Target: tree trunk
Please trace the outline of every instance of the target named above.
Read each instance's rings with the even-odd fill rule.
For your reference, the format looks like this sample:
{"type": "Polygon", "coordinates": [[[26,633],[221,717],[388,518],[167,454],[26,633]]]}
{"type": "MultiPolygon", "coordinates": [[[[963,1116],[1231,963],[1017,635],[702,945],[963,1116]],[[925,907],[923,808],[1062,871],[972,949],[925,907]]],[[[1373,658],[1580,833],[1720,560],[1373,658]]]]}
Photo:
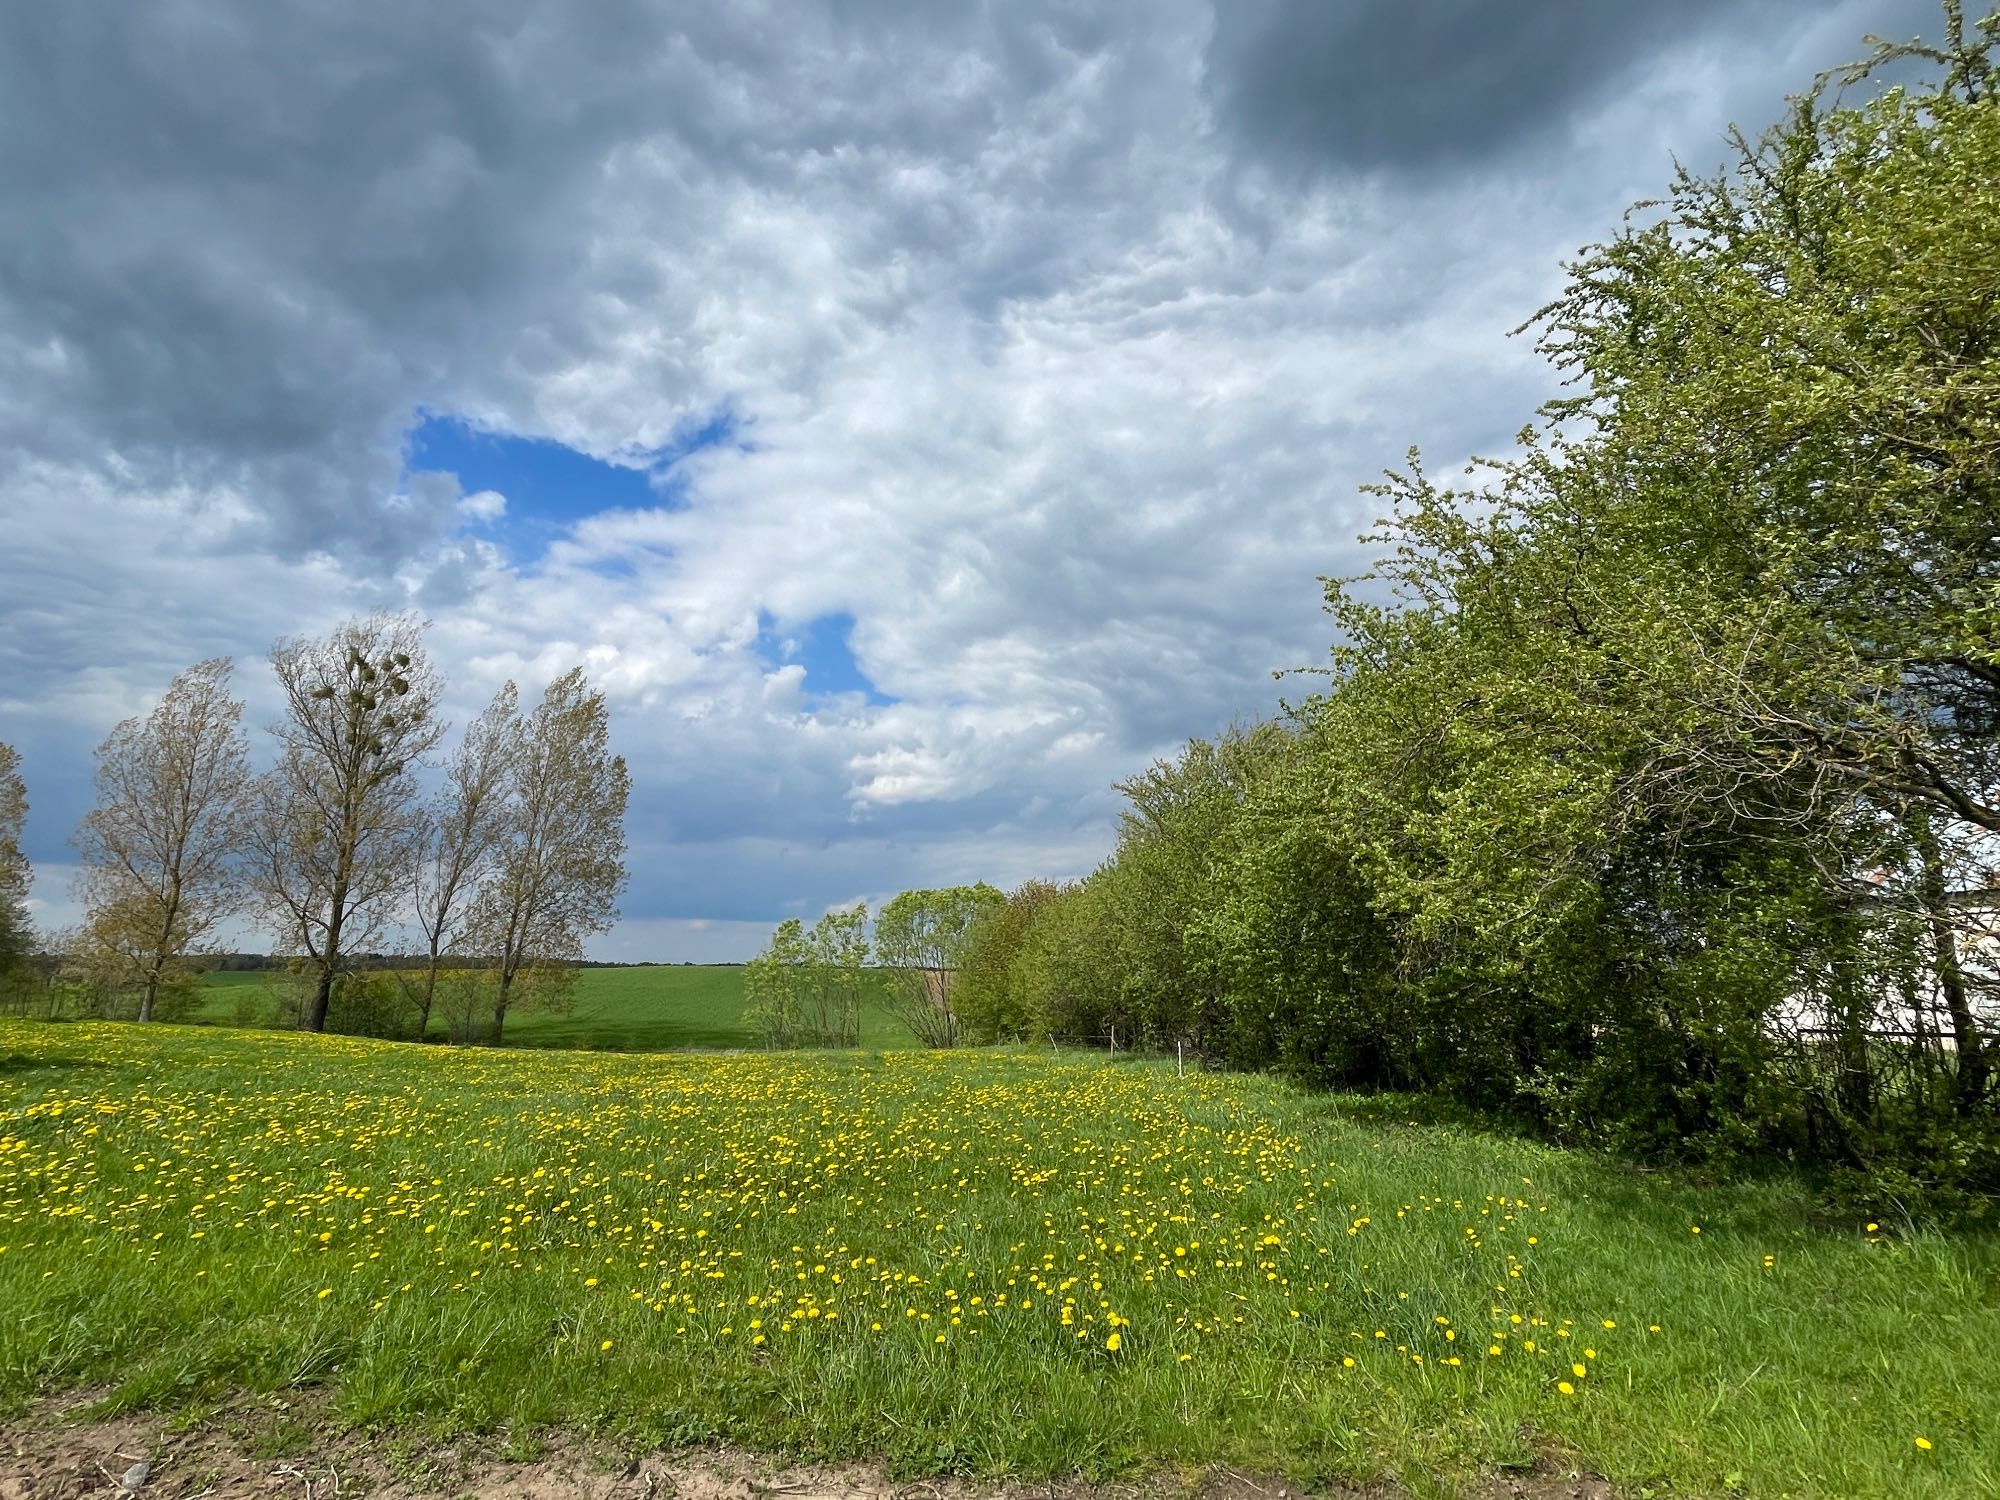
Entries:
{"type": "Polygon", "coordinates": [[[343,868],[334,885],[328,913],[327,928],[321,953],[320,970],[311,1007],[305,1022],[305,1030],[316,1033],[325,1032],[335,969],[341,952],[340,944],[348,886],[348,868],[343,868]]]}
{"type": "Polygon", "coordinates": [[[491,1043],[496,1046],[500,1045],[505,1017],[509,1002],[513,973],[503,968],[500,975],[494,1012],[494,1023],[491,1043]]]}
{"type": "Polygon", "coordinates": [[[429,956],[429,961],[421,1003],[417,1040],[427,1041],[429,1019],[432,1011],[439,968],[439,954],[437,941],[433,939],[429,956]]]}
{"type": "Polygon", "coordinates": [[[181,898],[181,884],[177,868],[170,882],[170,890],[165,917],[142,993],[139,1022],[151,1022],[161,974],[170,954],[174,924],[177,920],[181,898]]]}
{"type": "Polygon", "coordinates": [[[1948,908],[1948,892],[1939,844],[1926,819],[1919,825],[1917,841],[1921,865],[1921,890],[1925,920],[1931,939],[1931,956],[1937,986],[1953,1028],[1956,1059],[1954,1094],[1960,1113],[1969,1115],[1983,1102],[1991,1070],[1978,1023],[1972,1012],[1948,908]]]}
{"type": "Polygon", "coordinates": [[[333,968],[330,962],[323,962],[320,967],[313,999],[304,1022],[304,1029],[311,1032],[324,1032],[330,1003],[330,997],[333,978],[333,968]]]}

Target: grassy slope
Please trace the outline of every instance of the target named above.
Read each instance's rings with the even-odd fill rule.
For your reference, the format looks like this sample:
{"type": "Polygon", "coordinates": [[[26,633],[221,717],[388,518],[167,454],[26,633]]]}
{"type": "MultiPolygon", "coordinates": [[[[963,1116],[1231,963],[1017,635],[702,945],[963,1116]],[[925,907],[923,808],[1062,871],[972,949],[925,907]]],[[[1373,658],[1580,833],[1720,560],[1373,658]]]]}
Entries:
{"type": "Polygon", "coordinates": [[[1306,1095],[1270,1078],[1177,1075],[1170,1065],[995,1054],[631,1056],[444,1051],[294,1035],[0,1021],[0,1401],[102,1384],[112,1405],[195,1403],[233,1391],[322,1385],[345,1420],[457,1427],[605,1424],[642,1443],[716,1438],[837,1456],[882,1451],[905,1471],[1110,1472],[1149,1462],[1277,1463],[1303,1478],[1392,1474],[1422,1487],[1556,1446],[1641,1493],[1953,1497],[2000,1491],[2000,1243],[1809,1228],[1804,1194],[1783,1182],[1694,1189],[1522,1142],[1370,1120],[1359,1103],[1306,1095]]]}
{"type": "MultiPolygon", "coordinates": [[[[529,1010],[509,1018],[504,1035],[508,1046],[640,1051],[696,1047],[735,1048],[757,1045],[744,1023],[744,970],[741,966],[693,965],[579,970],[575,1009],[569,1015],[529,1010]]],[[[204,975],[204,1005],[194,1020],[207,1025],[231,1025],[237,1022],[239,998],[247,994],[263,1000],[271,980],[259,972],[229,971],[204,975]]],[[[910,1045],[909,1032],[877,1004],[863,1009],[862,1043],[874,1048],[910,1045]]],[[[442,1036],[442,1024],[434,1023],[433,1032],[442,1036]]]]}

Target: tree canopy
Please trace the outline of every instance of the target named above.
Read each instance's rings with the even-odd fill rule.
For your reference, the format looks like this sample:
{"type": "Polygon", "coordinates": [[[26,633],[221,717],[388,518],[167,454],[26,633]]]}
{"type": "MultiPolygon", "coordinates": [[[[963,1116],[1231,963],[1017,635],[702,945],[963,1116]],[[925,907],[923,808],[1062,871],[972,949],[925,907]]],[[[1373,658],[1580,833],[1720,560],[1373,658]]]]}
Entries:
{"type": "Polygon", "coordinates": [[[1926,1171],[2000,1184],[1989,972],[1967,941],[1990,906],[2000,777],[2000,120],[1993,60],[2000,15],[1968,26],[1952,4],[1943,48],[1893,47],[1816,82],[1762,138],[1733,135],[1734,165],[1714,177],[1686,172],[1568,267],[1565,289],[1526,323],[1565,384],[1506,454],[1441,483],[1416,454],[1372,490],[1387,506],[1371,571],[1325,584],[1336,644],[1315,690],[1279,723],[1199,742],[1124,785],[1130,807],[1115,856],[1085,882],[1023,891],[975,944],[977,1013],[1004,1032],[1076,1034],[1113,1016],[1154,1042],[1190,1035],[1214,1056],[1351,1085],[1426,1088],[1533,1119],[1555,1133],[1665,1152],[1754,1148],[1852,1162],[1925,1139],[1926,1171]],[[1930,83],[1876,87],[1883,64],[1931,64],[1930,83]]]}

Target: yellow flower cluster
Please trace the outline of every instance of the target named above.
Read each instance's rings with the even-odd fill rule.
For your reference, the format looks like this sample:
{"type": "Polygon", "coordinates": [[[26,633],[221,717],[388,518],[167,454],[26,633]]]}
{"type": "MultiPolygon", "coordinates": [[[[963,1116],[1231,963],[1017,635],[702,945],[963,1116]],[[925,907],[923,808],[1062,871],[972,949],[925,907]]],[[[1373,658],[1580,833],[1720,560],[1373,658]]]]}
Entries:
{"type": "MultiPolygon", "coordinates": [[[[1559,1357],[1583,1326],[1534,1304],[1531,1263],[1552,1224],[1549,1202],[1527,1180],[1476,1192],[1456,1184],[1400,1202],[1370,1202],[1354,1159],[1313,1159],[1234,1080],[1044,1056],[531,1055],[407,1048],[329,1038],[219,1036],[82,1026],[8,1029],[10,1049],[91,1058],[0,1106],[0,1271],[32,1254],[45,1276],[89,1281],[94,1263],[157,1262],[187,1278],[226,1278],[253,1264],[296,1280],[297,1299],[376,1316],[398,1300],[526,1286],[571,1310],[558,1337],[599,1358],[691,1342],[772,1357],[829,1341],[905,1340],[925,1350],[1010,1339],[1035,1357],[1194,1360],[1237,1337],[1289,1327],[1338,1376],[1376,1362],[1471,1379],[1486,1361],[1542,1361],[1568,1396],[1598,1353],[1559,1357]]],[[[1380,1143],[1359,1131],[1341,1139],[1362,1162],[1380,1143]]]]}

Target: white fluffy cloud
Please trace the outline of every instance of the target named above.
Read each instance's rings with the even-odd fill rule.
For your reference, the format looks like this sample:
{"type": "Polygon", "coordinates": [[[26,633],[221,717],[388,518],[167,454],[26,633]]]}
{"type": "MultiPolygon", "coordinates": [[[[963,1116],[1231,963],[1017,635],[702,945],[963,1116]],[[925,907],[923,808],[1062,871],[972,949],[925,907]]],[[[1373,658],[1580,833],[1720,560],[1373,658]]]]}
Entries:
{"type": "Polygon", "coordinates": [[[1910,32],[1930,17],[1914,0],[1855,0],[1814,10],[1714,0],[1674,31],[1650,20],[1550,32],[1530,5],[1547,69],[1420,112],[1401,150],[1320,77],[1373,76],[1414,101],[1466,72],[1425,69],[1421,49],[1480,44],[1408,29],[1409,6],[1168,5],[667,7],[622,0],[592,10],[521,0],[477,15],[363,3],[312,12],[184,0],[158,8],[19,7],[0,24],[0,147],[18,231],[0,240],[0,736],[22,744],[36,807],[30,853],[52,867],[86,796],[87,748],[193,659],[236,653],[258,718],[271,712],[258,658],[273,638],[383,603],[424,607],[463,717],[508,675],[532,687],[578,660],[608,689],[637,787],[630,922],[601,951],[672,959],[754,948],[759,923],[925,882],[1081,873],[1108,849],[1117,775],[1275,699],[1271,670],[1316,661],[1326,643],[1316,576],[1353,569],[1370,505],[1355,488],[1417,441],[1445,462],[1504,447],[1550,384],[1512,327],[1556,282],[1557,260],[1666,176],[1669,150],[1710,158],[1728,116],[1770,117],[1782,90],[1852,53],[1863,30],[1910,32]],[[679,461],[659,505],[563,516],[548,547],[509,548],[519,497],[405,469],[405,435],[425,412],[635,461],[726,411],[734,437],[679,461]],[[854,660],[882,696],[822,693],[764,637],[851,617],[854,660]]]}

